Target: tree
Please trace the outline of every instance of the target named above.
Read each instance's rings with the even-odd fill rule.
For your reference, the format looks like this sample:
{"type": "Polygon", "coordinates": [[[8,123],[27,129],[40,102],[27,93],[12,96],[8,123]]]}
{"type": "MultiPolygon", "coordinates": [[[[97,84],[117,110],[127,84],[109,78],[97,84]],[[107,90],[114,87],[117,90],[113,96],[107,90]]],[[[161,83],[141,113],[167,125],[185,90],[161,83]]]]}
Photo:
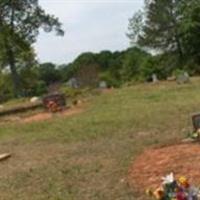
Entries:
{"type": "Polygon", "coordinates": [[[121,71],[122,77],[124,81],[130,81],[134,79],[137,79],[140,75],[141,69],[143,65],[145,60],[149,57],[150,57],[150,54],[136,47],[135,47],[127,50],[123,60],[123,66],[121,71]]]}
{"type": "Polygon", "coordinates": [[[187,51],[187,57],[189,57],[189,59],[195,61],[199,64],[200,64],[200,0],[189,0],[191,1],[186,1],[185,4],[182,5],[182,16],[183,14],[181,28],[183,35],[183,42],[185,50],[186,53],[187,51]]]}
{"type": "Polygon", "coordinates": [[[132,18],[129,19],[129,23],[128,28],[129,33],[127,33],[127,35],[130,39],[131,41],[131,45],[136,46],[138,45],[138,40],[141,33],[142,35],[144,23],[144,12],[141,10],[140,10],[134,14],[132,18]]]}
{"type": "Polygon", "coordinates": [[[56,66],[52,63],[42,63],[44,64],[40,64],[38,68],[39,79],[45,82],[47,86],[53,83],[57,82],[61,80],[61,75],[58,69],[56,69],[56,66]]]}
{"type": "Polygon", "coordinates": [[[12,76],[15,92],[16,96],[20,94],[20,82],[18,73],[17,68],[18,60],[18,56],[21,52],[30,51],[32,45],[36,40],[39,33],[40,28],[47,32],[51,32],[53,29],[59,35],[65,34],[61,28],[61,24],[57,18],[53,16],[48,14],[42,9],[38,3],[38,0],[0,0],[0,36],[1,54],[4,61],[4,66],[9,65],[12,76]]]}
{"type": "Polygon", "coordinates": [[[97,62],[96,56],[95,54],[90,52],[85,52],[87,53],[83,53],[78,56],[75,60],[74,63],[74,67],[77,68],[81,67],[81,65],[87,65],[96,64],[97,62]]]}
{"type": "Polygon", "coordinates": [[[82,65],[76,72],[75,77],[77,81],[79,86],[82,87],[96,87],[98,86],[99,78],[99,65],[95,64],[90,64],[86,65],[82,65]]]}
{"type": "Polygon", "coordinates": [[[68,63],[70,64],[62,64],[58,66],[59,74],[60,72],[62,82],[67,82],[68,80],[74,76],[74,71],[75,71],[73,63],[68,63]]]}
{"type": "Polygon", "coordinates": [[[182,15],[180,11],[180,6],[183,1],[181,0],[145,0],[145,15],[145,20],[141,20],[141,15],[136,14],[129,22],[129,36],[131,40],[134,34],[137,39],[137,44],[150,48],[152,48],[161,52],[172,51],[179,54],[178,55],[181,61],[182,57],[183,59],[184,53],[182,35],[181,29],[182,15]],[[141,22],[141,29],[138,29],[138,23],[141,21],[145,22],[142,24],[141,22]]]}
{"type": "Polygon", "coordinates": [[[14,97],[13,92],[12,81],[10,75],[11,74],[5,73],[0,72],[0,103],[1,103],[8,100],[9,99],[13,98],[14,97]]]}
{"type": "Polygon", "coordinates": [[[102,70],[108,70],[109,68],[109,64],[112,59],[113,55],[112,52],[108,51],[104,50],[106,51],[102,51],[96,55],[96,57],[97,61],[100,66],[102,70]]]}

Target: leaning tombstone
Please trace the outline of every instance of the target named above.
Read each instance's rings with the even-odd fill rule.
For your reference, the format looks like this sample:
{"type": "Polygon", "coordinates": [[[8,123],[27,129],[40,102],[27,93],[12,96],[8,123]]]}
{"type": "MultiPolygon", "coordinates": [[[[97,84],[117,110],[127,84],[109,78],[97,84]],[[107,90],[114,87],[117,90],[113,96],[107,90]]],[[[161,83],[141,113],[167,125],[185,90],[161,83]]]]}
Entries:
{"type": "Polygon", "coordinates": [[[102,89],[106,89],[107,88],[107,84],[106,81],[101,81],[99,84],[99,88],[102,89]]]}

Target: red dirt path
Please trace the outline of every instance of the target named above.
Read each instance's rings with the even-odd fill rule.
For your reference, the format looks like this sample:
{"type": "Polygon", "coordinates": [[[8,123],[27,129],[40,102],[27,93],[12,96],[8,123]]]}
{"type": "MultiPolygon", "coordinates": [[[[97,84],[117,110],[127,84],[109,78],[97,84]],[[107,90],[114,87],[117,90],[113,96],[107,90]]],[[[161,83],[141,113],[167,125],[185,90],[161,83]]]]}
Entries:
{"type": "Polygon", "coordinates": [[[147,150],[134,160],[133,164],[130,169],[129,174],[129,181],[132,187],[139,192],[143,192],[148,188],[157,188],[162,182],[161,178],[170,172],[174,172],[175,176],[178,177],[182,175],[186,176],[192,184],[196,185],[200,185],[200,144],[189,143],[191,144],[183,144],[170,146],[161,148],[153,149],[149,149],[147,150]]]}
{"type": "Polygon", "coordinates": [[[27,117],[26,117],[22,119],[21,120],[22,123],[25,123],[37,121],[41,121],[50,119],[55,115],[60,117],[65,116],[70,116],[76,114],[77,114],[83,111],[83,109],[79,107],[75,107],[77,108],[73,108],[67,109],[61,112],[53,114],[53,113],[48,112],[44,112],[40,113],[27,117]]]}

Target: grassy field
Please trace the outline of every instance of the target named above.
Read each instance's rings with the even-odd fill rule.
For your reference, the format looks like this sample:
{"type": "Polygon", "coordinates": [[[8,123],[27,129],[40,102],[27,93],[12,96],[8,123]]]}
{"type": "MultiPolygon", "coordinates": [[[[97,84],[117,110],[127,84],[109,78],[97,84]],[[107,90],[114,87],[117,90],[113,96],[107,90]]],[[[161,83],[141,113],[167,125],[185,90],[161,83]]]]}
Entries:
{"type": "Polygon", "coordinates": [[[55,116],[52,120],[31,123],[27,124],[6,124],[0,126],[0,153],[9,152],[13,154],[9,160],[0,163],[0,199],[3,200],[47,200],[121,200],[144,199],[144,197],[138,194],[134,189],[129,187],[127,180],[129,166],[134,162],[135,157],[141,153],[144,149],[154,145],[161,145],[173,143],[184,137],[191,128],[191,113],[200,111],[200,80],[196,79],[191,84],[183,85],[177,85],[174,83],[161,83],[157,85],[139,85],[115,90],[92,98],[86,107],[84,112],[70,117],[62,118],[55,116]]]}

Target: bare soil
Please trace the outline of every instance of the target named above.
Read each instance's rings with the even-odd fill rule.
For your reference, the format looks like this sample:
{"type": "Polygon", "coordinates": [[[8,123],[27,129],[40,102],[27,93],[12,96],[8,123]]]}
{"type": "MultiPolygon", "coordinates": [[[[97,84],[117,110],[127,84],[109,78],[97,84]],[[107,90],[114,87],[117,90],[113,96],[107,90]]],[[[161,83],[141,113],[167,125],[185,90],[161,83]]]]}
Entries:
{"type": "Polygon", "coordinates": [[[1,118],[1,124],[3,124],[11,122],[28,123],[32,122],[41,121],[47,120],[53,118],[55,116],[60,117],[67,116],[71,116],[82,112],[84,108],[81,106],[78,106],[74,107],[68,108],[60,112],[54,113],[53,113],[46,111],[42,111],[42,110],[36,113],[33,113],[26,116],[21,116],[16,114],[14,115],[10,115],[1,118]]]}
{"type": "Polygon", "coordinates": [[[134,160],[129,172],[129,181],[132,187],[139,192],[143,192],[149,188],[157,188],[162,182],[161,178],[170,172],[174,172],[176,178],[177,177],[185,175],[193,185],[200,185],[200,144],[194,143],[187,144],[182,144],[169,146],[160,148],[148,149],[146,150],[134,160]]]}
{"type": "Polygon", "coordinates": [[[36,121],[40,121],[47,120],[51,118],[56,115],[60,117],[65,116],[69,116],[79,113],[83,111],[83,109],[79,107],[75,107],[73,108],[67,109],[61,112],[56,113],[44,112],[39,113],[28,117],[23,118],[21,121],[21,122],[26,123],[36,121]]]}

